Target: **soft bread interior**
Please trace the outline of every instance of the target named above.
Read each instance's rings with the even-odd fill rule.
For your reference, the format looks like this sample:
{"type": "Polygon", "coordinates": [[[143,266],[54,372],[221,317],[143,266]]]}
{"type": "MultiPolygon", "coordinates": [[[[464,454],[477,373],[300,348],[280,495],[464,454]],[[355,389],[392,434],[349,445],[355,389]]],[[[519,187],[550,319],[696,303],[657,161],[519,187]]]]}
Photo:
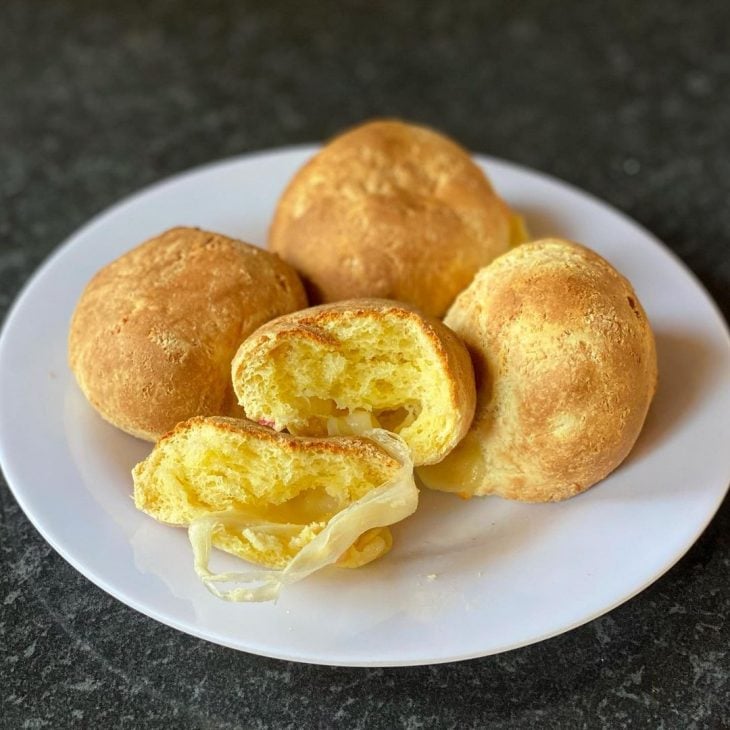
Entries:
{"type": "Polygon", "coordinates": [[[400,436],[409,445],[415,464],[428,463],[441,458],[459,417],[454,408],[447,373],[433,343],[417,323],[406,317],[364,313],[351,314],[342,312],[338,318],[316,323],[321,332],[314,334],[306,327],[292,327],[277,334],[276,338],[260,342],[259,349],[233,373],[236,391],[248,417],[279,429],[287,428],[291,433],[322,436],[331,431],[332,419],[341,419],[356,413],[371,414],[379,426],[400,436]]]}
{"type": "MultiPolygon", "coordinates": [[[[236,429],[237,420],[195,419],[160,441],[148,458],[134,468],[134,498],[137,507],[162,522],[184,525],[214,513],[244,513],[250,525],[255,522],[280,525],[278,530],[263,530],[222,522],[215,527],[212,538],[215,546],[255,563],[271,567],[283,567],[324,528],[330,518],[391,478],[400,467],[399,462],[371,441],[350,437],[322,441],[296,439],[249,424],[248,430],[236,429]]],[[[392,542],[388,528],[378,528],[364,533],[337,563],[349,567],[357,567],[387,552],[392,542]]]]}

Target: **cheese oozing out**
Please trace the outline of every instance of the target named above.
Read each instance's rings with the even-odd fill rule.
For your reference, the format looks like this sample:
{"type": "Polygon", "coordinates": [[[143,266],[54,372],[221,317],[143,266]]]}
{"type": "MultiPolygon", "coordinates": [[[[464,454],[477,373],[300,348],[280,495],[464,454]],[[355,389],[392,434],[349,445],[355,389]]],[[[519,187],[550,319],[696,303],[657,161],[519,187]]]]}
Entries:
{"type": "Polygon", "coordinates": [[[444,461],[436,464],[419,467],[416,472],[422,483],[429,488],[454,493],[466,498],[473,494],[482,484],[487,473],[487,469],[482,453],[480,440],[478,435],[469,432],[448,456],[444,461]]]}
{"type": "Polygon", "coordinates": [[[133,470],[135,506],[161,522],[188,526],[196,573],[215,596],[234,601],[275,600],[281,589],[334,562],[341,567],[359,567],[385,554],[393,544],[389,526],[414,512],[419,501],[409,450],[399,437],[374,427],[368,414],[353,414],[350,418],[331,423],[330,434],[357,438],[340,438],[333,442],[276,434],[248,422],[216,418],[195,418],[159,442],[151,454],[133,470]],[[242,573],[216,573],[208,568],[212,545],[262,567],[242,573]],[[217,586],[221,583],[244,583],[224,591],[217,586]],[[375,451],[361,443],[366,438],[376,443],[375,451]]]}
{"type": "MultiPolygon", "coordinates": [[[[209,591],[221,599],[237,602],[257,602],[277,599],[283,587],[290,585],[335,562],[362,536],[406,518],[416,510],[418,502],[418,492],[413,476],[413,465],[408,448],[397,436],[379,429],[368,429],[360,433],[377,443],[399,461],[400,467],[387,482],[369,491],[345,509],[335,513],[316,536],[301,548],[285,567],[278,569],[261,569],[244,572],[214,573],[209,568],[210,553],[214,531],[221,526],[273,536],[298,532],[302,525],[266,521],[253,511],[241,509],[201,516],[190,524],[188,532],[193,551],[195,571],[209,591]],[[240,584],[236,587],[223,590],[217,584],[240,584]]],[[[333,427],[343,430],[360,427],[358,422],[351,422],[333,427]]]]}

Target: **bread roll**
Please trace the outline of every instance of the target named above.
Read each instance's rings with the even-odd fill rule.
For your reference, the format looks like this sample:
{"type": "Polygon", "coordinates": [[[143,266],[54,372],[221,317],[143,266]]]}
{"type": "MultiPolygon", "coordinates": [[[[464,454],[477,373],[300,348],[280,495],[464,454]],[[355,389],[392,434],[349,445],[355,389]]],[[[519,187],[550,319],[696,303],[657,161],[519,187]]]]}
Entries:
{"type": "MultiPolygon", "coordinates": [[[[213,533],[213,544],[230,553],[255,563],[274,568],[283,568],[324,529],[330,519],[397,475],[402,464],[375,441],[359,437],[301,438],[275,432],[246,420],[198,417],[182,423],[159,441],[150,456],[133,469],[135,506],[161,522],[184,526],[211,515],[220,521],[213,533]]],[[[387,525],[403,516],[386,510],[377,528],[354,530],[355,537],[366,531],[339,559],[340,566],[357,567],[383,555],[393,543],[387,525]]],[[[417,492],[412,484],[412,493],[417,501],[417,492]]]]}
{"type": "Polygon", "coordinates": [[[387,300],[361,299],[316,307],[283,316],[264,325],[243,342],[232,363],[233,388],[248,417],[279,430],[286,429],[294,433],[320,436],[346,428],[366,428],[376,425],[400,435],[409,447],[415,464],[435,463],[444,457],[466,433],[473,416],[475,400],[474,376],[468,353],[457,337],[438,320],[424,316],[410,306],[387,300]]]}
{"type": "Polygon", "coordinates": [[[332,140],[295,175],[279,202],[269,234],[269,248],[291,264],[303,276],[312,304],[362,297],[389,298],[411,303],[432,316],[442,316],[459,291],[468,285],[477,270],[508,249],[513,237],[522,238],[521,222],[513,216],[466,151],[446,137],[426,128],[397,121],[374,121],[350,130],[332,140]]]}
{"type": "Polygon", "coordinates": [[[190,228],[174,228],[133,249],[99,271],[84,290],[73,315],[68,342],[70,367],[87,399],[107,421],[135,436],[152,441],[190,416],[239,414],[230,385],[230,362],[241,340],[268,319],[306,306],[306,297],[295,271],[273,254],[221,235],[190,228]]]}
{"type": "Polygon", "coordinates": [[[465,340],[474,358],[478,392],[474,424],[464,440],[441,464],[419,470],[420,477],[427,486],[468,496],[493,494],[528,502],[558,501],[576,495],[604,478],[624,460],[638,437],[657,385],[657,365],[654,339],[647,317],[630,283],[596,253],[566,240],[546,239],[518,247],[479,272],[472,284],[458,297],[444,321],[465,340]]]}

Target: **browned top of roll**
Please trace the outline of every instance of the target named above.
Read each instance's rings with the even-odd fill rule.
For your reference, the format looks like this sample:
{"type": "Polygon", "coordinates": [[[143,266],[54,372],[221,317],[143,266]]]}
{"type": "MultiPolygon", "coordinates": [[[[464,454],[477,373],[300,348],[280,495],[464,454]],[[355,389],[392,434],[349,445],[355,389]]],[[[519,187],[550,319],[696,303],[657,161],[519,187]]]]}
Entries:
{"type": "Polygon", "coordinates": [[[430,315],[441,316],[459,291],[466,287],[477,270],[509,248],[511,213],[466,151],[448,138],[426,128],[395,121],[373,121],[342,134],[330,142],[295,175],[279,202],[269,235],[269,247],[294,266],[304,278],[314,303],[361,297],[391,298],[411,303],[430,315]]]}
{"type": "Polygon", "coordinates": [[[306,298],[296,273],[276,256],[245,243],[214,233],[182,227],[170,230],[133,249],[99,271],[87,285],[74,311],[69,336],[69,362],[80,386],[91,404],[110,422],[131,434],[153,441],[181,421],[196,415],[227,415],[238,413],[230,383],[230,362],[240,342],[259,325],[276,316],[306,306],[306,298]]]}
{"type": "Polygon", "coordinates": [[[466,494],[495,494],[526,501],[554,501],[577,494],[605,477],[628,455],[641,429],[658,380],[654,339],[648,319],[630,283],[597,253],[569,241],[547,239],[520,246],[482,270],[455,302],[444,321],[464,339],[473,356],[477,380],[477,407],[472,429],[440,467],[422,475],[428,485],[466,494]]]}

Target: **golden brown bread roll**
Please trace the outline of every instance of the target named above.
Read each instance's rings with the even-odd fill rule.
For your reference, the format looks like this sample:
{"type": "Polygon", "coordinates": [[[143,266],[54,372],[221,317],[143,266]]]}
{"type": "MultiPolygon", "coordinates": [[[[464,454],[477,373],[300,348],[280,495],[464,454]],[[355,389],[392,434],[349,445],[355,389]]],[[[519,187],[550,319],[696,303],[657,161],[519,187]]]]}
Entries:
{"type": "Polygon", "coordinates": [[[577,244],[557,239],[546,239],[518,247],[483,269],[454,303],[444,321],[466,341],[475,362],[478,392],[476,416],[470,432],[442,463],[418,470],[426,486],[468,496],[493,494],[529,502],[557,501],[580,493],[608,475],[628,455],[642,427],[658,381],[654,338],[647,318],[630,283],[599,255],[577,244]]]}
{"type": "Polygon", "coordinates": [[[297,274],[274,254],[218,234],[182,227],[170,230],[135,248],[100,270],[85,288],[73,315],[68,342],[70,367],[87,399],[106,420],[134,436],[153,441],[180,422],[194,415],[224,415],[241,414],[233,399],[230,381],[230,363],[242,338],[271,318],[306,306],[306,298],[297,274]]]}
{"type": "Polygon", "coordinates": [[[415,464],[435,463],[444,457],[466,433],[473,416],[475,400],[474,374],[467,350],[457,336],[436,319],[424,316],[411,306],[388,300],[360,299],[315,307],[283,316],[264,325],[243,342],[232,363],[233,387],[248,417],[280,430],[285,428],[294,433],[320,436],[346,429],[370,428],[376,425],[398,434],[408,444],[415,464]]]}
{"type": "Polygon", "coordinates": [[[468,285],[477,270],[508,249],[521,224],[495,192],[485,176],[466,151],[446,137],[426,128],[397,121],[372,121],[334,138],[295,175],[279,202],[269,234],[269,248],[290,263],[303,276],[312,303],[329,302],[360,297],[389,298],[411,303],[429,315],[442,316],[458,292],[468,285]]]}

